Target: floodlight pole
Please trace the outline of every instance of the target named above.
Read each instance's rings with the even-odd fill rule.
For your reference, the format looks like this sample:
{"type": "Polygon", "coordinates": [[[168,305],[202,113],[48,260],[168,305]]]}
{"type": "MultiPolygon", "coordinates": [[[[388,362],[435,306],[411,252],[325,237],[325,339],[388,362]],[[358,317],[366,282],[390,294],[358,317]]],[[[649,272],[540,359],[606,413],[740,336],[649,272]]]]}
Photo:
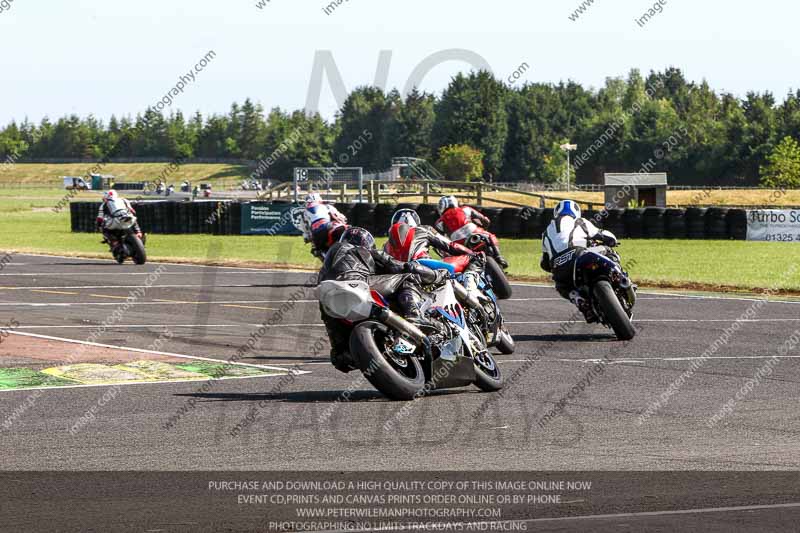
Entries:
{"type": "Polygon", "coordinates": [[[575,150],[579,147],[575,144],[564,143],[559,148],[566,153],[566,167],[565,172],[567,191],[568,193],[570,190],[570,152],[575,150]]]}

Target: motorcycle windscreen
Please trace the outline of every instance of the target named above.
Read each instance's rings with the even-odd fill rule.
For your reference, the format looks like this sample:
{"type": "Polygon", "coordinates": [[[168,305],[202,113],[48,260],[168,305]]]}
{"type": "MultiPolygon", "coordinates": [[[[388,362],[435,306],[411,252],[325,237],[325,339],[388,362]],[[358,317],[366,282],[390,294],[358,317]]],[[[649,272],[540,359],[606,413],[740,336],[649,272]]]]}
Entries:
{"type": "Polygon", "coordinates": [[[347,320],[355,322],[369,318],[373,307],[372,297],[368,284],[362,281],[323,281],[318,288],[318,298],[326,314],[334,318],[347,320]]]}

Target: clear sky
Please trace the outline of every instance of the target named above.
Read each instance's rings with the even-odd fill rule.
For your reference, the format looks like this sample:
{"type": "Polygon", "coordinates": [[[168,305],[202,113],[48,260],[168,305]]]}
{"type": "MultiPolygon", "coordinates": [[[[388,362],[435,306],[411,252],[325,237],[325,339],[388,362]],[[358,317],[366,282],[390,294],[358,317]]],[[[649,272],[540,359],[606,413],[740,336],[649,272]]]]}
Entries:
{"type": "MultiPolygon", "coordinates": [[[[112,113],[134,115],[158,100],[211,49],[217,55],[166,109],[224,113],[234,100],[254,99],[267,108],[299,109],[305,106],[316,51],[330,50],[347,88],[373,83],[380,50],[392,51],[387,84],[402,90],[415,67],[431,54],[448,49],[466,49],[486,59],[497,77],[505,80],[524,62],[530,66],[518,82],[554,82],[571,79],[597,88],[607,76],[624,76],[633,67],[646,71],[673,66],[682,68],[689,79],[707,79],[713,88],[742,95],[749,90],[771,90],[780,100],[790,89],[799,88],[800,41],[796,27],[800,5],[786,0],[737,1],[663,0],[663,10],[642,27],[636,21],[655,3],[650,0],[597,0],[574,22],[569,17],[582,1],[531,0],[345,0],[328,15],[323,10],[330,0],[0,0],[0,123],[27,117],[36,122],[46,115],[54,118],[71,113],[108,118],[112,113]]],[[[466,62],[448,61],[435,67],[420,84],[423,89],[439,93],[457,71],[471,69],[466,62]]],[[[319,110],[330,119],[338,106],[326,79],[319,110]]]]}

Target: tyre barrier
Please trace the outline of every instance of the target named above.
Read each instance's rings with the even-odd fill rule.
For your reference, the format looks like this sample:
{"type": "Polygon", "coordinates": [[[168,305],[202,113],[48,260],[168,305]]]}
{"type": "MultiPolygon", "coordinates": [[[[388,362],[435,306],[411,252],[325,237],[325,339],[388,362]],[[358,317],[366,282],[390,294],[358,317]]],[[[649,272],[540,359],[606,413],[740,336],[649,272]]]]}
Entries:
{"type": "Polygon", "coordinates": [[[653,207],[645,208],[642,216],[644,237],[652,239],[662,239],[666,237],[665,218],[664,216],[665,208],[653,207]]]}
{"type": "MultiPolygon", "coordinates": [[[[584,217],[622,239],[650,238],[655,239],[728,239],[745,240],[747,233],[747,211],[743,209],[690,207],[685,209],[672,208],[612,209],[602,212],[584,211],[584,217]]],[[[141,229],[147,233],[241,235],[242,204],[238,202],[205,200],[190,202],[157,200],[133,202],[141,229]]],[[[537,208],[485,208],[481,210],[492,222],[489,230],[504,238],[525,238],[540,239],[552,219],[552,210],[537,208]]],[[[364,227],[378,236],[386,236],[393,213],[400,208],[416,209],[424,225],[432,225],[439,218],[435,205],[417,204],[334,204],[348,219],[350,224],[364,227]]],[[[73,232],[93,233],[97,231],[95,221],[100,202],[70,202],[70,227],[73,232]]]]}
{"type": "Polygon", "coordinates": [[[670,208],[665,211],[664,217],[665,221],[665,229],[666,237],[672,239],[687,239],[687,223],[685,215],[685,210],[682,209],[670,208]]]}
{"type": "Polygon", "coordinates": [[[687,238],[692,239],[701,239],[705,238],[705,217],[707,210],[706,208],[702,208],[690,207],[685,210],[684,216],[686,221],[687,233],[687,238]]]}
{"type": "Polygon", "coordinates": [[[705,225],[705,239],[727,239],[729,234],[727,220],[728,208],[708,208],[704,219],[705,225]]]}
{"type": "Polygon", "coordinates": [[[626,209],[622,217],[625,229],[625,238],[631,238],[636,239],[644,237],[643,220],[643,209],[626,209]]]}

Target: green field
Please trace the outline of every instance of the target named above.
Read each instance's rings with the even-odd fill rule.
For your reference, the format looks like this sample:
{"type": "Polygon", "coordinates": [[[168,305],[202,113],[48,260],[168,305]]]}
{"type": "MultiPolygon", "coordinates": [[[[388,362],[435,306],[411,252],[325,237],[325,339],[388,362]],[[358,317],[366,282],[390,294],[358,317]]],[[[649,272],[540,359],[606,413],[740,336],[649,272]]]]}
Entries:
{"type": "MultiPolygon", "coordinates": [[[[633,276],[641,285],[706,289],[733,289],[748,290],[774,288],[800,293],[800,244],[729,241],[628,240],[618,249],[633,276]],[[798,267],[796,272],[787,273],[794,264],[798,267]]],[[[102,257],[111,257],[98,234],[70,233],[68,209],[56,214],[51,209],[64,192],[50,190],[39,193],[34,190],[21,192],[0,191],[0,250],[102,257]]],[[[151,235],[147,245],[150,260],[260,266],[288,265],[305,268],[318,268],[319,262],[309,254],[309,247],[297,237],[184,235],[151,235]]],[[[500,243],[510,263],[510,273],[519,280],[547,280],[547,274],[539,269],[540,243],[529,239],[505,239],[500,243]]],[[[82,193],[91,198],[97,193],[82,193]]]]}

